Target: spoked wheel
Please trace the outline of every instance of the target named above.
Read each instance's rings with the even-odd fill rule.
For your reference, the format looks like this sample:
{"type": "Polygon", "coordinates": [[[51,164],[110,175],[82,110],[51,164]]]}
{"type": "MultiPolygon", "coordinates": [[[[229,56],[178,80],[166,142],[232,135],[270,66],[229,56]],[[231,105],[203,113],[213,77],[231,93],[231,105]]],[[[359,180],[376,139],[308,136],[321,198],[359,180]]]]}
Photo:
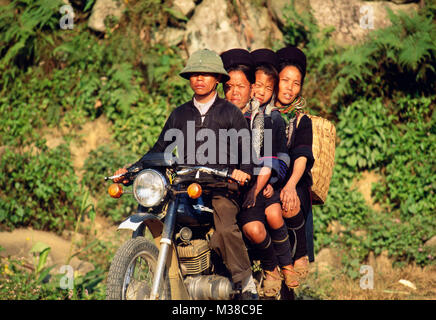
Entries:
{"type": "MultiPolygon", "coordinates": [[[[113,259],[108,275],[107,284],[107,300],[145,300],[150,298],[150,295],[159,252],[155,245],[150,242],[143,237],[139,237],[128,240],[123,246],[119,248],[113,259]]],[[[171,299],[169,279],[168,278],[167,267],[165,269],[159,292],[159,299],[164,300],[171,299]]]]}

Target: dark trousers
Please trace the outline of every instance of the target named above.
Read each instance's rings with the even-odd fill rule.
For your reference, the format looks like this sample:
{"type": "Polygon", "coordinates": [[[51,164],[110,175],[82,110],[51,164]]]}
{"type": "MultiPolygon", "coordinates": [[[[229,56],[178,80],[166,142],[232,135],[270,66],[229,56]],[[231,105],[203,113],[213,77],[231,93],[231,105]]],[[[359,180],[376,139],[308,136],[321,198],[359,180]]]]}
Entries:
{"type": "Polygon", "coordinates": [[[232,281],[235,283],[239,282],[251,275],[251,266],[246,246],[243,240],[241,232],[237,224],[237,215],[240,209],[233,193],[214,191],[212,197],[212,206],[214,210],[214,217],[215,231],[211,239],[211,246],[221,257],[225,265],[229,271],[232,277],[232,281]]]}

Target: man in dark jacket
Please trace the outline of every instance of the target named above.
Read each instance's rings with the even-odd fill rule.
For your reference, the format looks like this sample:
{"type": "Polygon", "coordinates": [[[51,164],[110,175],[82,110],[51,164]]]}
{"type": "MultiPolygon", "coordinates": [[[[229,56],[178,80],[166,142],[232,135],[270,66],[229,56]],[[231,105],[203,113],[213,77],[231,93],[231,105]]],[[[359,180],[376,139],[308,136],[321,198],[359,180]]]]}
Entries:
{"type": "MultiPolygon", "coordinates": [[[[250,180],[253,173],[251,157],[251,146],[249,130],[246,120],[236,106],[219,97],[217,93],[217,84],[227,81],[229,77],[223,66],[221,59],[215,52],[206,49],[194,52],[188,60],[186,67],[179,74],[190,81],[190,85],[194,92],[193,99],[176,108],[169,117],[157,141],[148,153],[171,153],[176,145],[178,154],[178,162],[189,165],[206,165],[212,168],[220,169],[227,168],[231,170],[233,179],[237,180],[242,187],[246,180],[250,180]],[[226,142],[230,137],[230,144],[226,142]]],[[[215,232],[211,240],[211,246],[222,258],[232,277],[233,282],[240,284],[242,291],[242,299],[256,298],[257,294],[251,271],[251,266],[247,251],[237,224],[236,217],[240,209],[238,203],[238,193],[231,190],[239,188],[233,182],[233,188],[216,188],[212,195],[212,205],[214,209],[214,216],[215,232]]],[[[119,169],[116,174],[125,173],[127,169],[119,169]]],[[[144,156],[134,165],[140,164],[144,156]]]]}

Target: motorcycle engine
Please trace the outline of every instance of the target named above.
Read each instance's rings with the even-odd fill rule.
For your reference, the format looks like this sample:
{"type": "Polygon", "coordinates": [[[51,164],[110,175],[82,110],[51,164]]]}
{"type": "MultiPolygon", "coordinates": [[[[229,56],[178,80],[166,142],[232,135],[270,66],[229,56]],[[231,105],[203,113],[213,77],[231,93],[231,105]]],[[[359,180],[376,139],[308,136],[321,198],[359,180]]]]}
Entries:
{"type": "Polygon", "coordinates": [[[198,274],[210,268],[211,266],[211,251],[206,240],[200,239],[195,239],[188,242],[184,242],[177,245],[177,251],[179,256],[179,260],[181,269],[183,275],[193,275],[198,274]]]}

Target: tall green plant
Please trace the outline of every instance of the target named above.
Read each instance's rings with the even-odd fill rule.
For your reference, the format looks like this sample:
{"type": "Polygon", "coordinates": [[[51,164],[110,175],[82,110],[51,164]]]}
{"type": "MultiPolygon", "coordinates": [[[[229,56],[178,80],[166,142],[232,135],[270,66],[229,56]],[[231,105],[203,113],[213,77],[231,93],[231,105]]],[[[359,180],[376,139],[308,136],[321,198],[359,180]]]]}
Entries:
{"type": "Polygon", "coordinates": [[[381,96],[392,97],[396,90],[411,94],[417,93],[426,95],[434,93],[436,89],[436,71],[434,63],[436,56],[436,26],[431,17],[418,13],[409,13],[401,12],[394,14],[391,10],[387,9],[392,24],[389,28],[373,31],[366,42],[359,46],[353,46],[343,52],[339,57],[338,61],[341,67],[336,76],[338,83],[331,95],[331,103],[354,101],[356,96],[375,97],[381,96]]]}
{"type": "Polygon", "coordinates": [[[0,69],[6,84],[11,80],[13,75],[8,72],[11,62],[21,67],[25,67],[30,65],[39,59],[40,49],[48,44],[53,45],[53,39],[50,33],[58,27],[59,23],[59,9],[64,3],[60,0],[15,0],[1,9],[0,14],[0,69]],[[7,75],[11,76],[8,79],[7,75]]]}
{"type": "Polygon", "coordinates": [[[0,170],[3,174],[0,177],[0,222],[4,228],[11,229],[22,226],[31,226],[37,229],[51,230],[60,233],[73,222],[80,209],[80,196],[77,179],[72,165],[70,151],[66,145],[61,145],[51,150],[42,147],[42,151],[18,153],[7,147],[1,158],[0,165],[0,170]]]}

